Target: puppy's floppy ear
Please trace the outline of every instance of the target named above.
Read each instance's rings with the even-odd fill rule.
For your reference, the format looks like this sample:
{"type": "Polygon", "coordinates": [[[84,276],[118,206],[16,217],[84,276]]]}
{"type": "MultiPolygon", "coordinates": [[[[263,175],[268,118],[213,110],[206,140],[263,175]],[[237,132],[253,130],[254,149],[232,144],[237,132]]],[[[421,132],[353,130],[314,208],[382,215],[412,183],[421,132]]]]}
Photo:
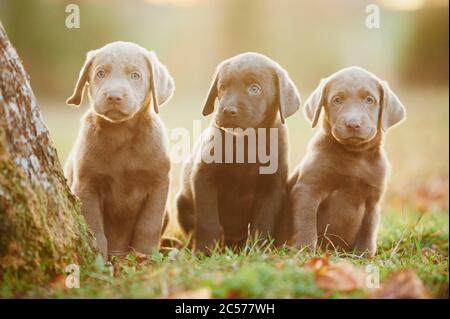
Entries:
{"type": "Polygon", "coordinates": [[[385,131],[389,128],[403,120],[406,116],[406,111],[404,106],[399,99],[391,89],[386,81],[379,80],[383,91],[381,105],[381,128],[385,131]]]}
{"type": "Polygon", "coordinates": [[[153,106],[156,113],[159,113],[159,107],[169,100],[172,96],[175,88],[174,82],[172,77],[165,66],[159,61],[155,53],[152,51],[147,53],[147,60],[150,72],[150,89],[152,94],[153,106]]]}
{"type": "Polygon", "coordinates": [[[87,56],[84,64],[80,71],[80,73],[76,84],[72,96],[67,99],[66,103],[70,105],[74,105],[79,106],[81,103],[84,89],[85,85],[88,81],[90,69],[96,54],[98,50],[92,50],[87,53],[87,56]]]}
{"type": "Polygon", "coordinates": [[[325,92],[328,81],[328,79],[326,78],[321,80],[317,88],[312,92],[308,98],[305,103],[304,110],[306,116],[312,124],[312,128],[316,127],[320,117],[321,110],[325,102],[325,92]]]}
{"type": "Polygon", "coordinates": [[[220,70],[221,69],[223,64],[220,64],[217,68],[210,86],[207,97],[204,104],[202,112],[203,115],[206,116],[214,112],[215,101],[218,95],[217,85],[218,83],[218,78],[220,70]]]}
{"type": "Polygon", "coordinates": [[[280,119],[283,124],[285,123],[285,119],[295,113],[299,108],[301,104],[301,99],[298,91],[295,85],[289,76],[287,72],[281,66],[277,65],[277,70],[278,94],[279,102],[278,100],[279,107],[280,119]]]}

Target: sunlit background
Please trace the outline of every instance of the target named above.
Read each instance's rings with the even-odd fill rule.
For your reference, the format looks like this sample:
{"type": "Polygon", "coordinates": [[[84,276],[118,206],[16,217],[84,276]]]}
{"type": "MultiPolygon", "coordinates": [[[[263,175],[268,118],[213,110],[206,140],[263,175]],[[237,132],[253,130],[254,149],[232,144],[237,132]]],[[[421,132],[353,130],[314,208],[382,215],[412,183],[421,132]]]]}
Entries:
{"type": "MultiPolygon", "coordinates": [[[[86,101],[80,109],[71,108],[63,103],[70,94],[87,51],[116,40],[134,41],[149,49],[155,50],[163,63],[167,65],[176,82],[176,92],[173,99],[160,112],[169,131],[177,126],[192,129],[192,120],[201,118],[201,109],[215,66],[222,60],[244,51],[257,51],[265,54],[277,61],[288,70],[305,100],[321,78],[345,66],[358,65],[368,69],[389,82],[407,108],[408,120],[387,135],[386,147],[392,164],[392,172],[384,210],[403,211],[410,208],[425,213],[433,211],[448,213],[448,152],[449,138],[448,49],[448,0],[380,0],[376,1],[346,0],[329,1],[261,0],[154,0],[116,1],[112,0],[66,1],[51,0],[35,1],[0,0],[0,19],[24,63],[62,162],[66,159],[79,127],[79,120],[87,107],[86,101]],[[81,12],[81,26],[78,30],[65,28],[66,15],[65,8],[68,3],[78,4],[81,12]],[[378,4],[380,9],[380,29],[366,28],[366,6],[370,3],[378,4]]],[[[291,171],[301,159],[305,152],[307,142],[313,133],[302,112],[289,119],[291,155],[291,171]]],[[[180,164],[173,164],[172,198],[178,187],[180,164]]],[[[210,119],[206,117],[204,128],[210,119]]]]}

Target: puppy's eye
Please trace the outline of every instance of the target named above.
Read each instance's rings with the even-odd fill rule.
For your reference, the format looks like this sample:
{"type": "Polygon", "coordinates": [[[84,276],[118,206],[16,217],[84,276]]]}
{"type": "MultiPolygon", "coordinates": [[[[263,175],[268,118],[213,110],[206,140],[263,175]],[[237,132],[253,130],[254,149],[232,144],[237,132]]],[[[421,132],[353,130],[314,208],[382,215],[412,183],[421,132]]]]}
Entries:
{"type": "Polygon", "coordinates": [[[368,104],[374,104],[375,102],[375,98],[372,97],[372,96],[368,96],[365,98],[365,102],[368,104]]]}
{"type": "Polygon", "coordinates": [[[103,70],[98,70],[96,74],[97,77],[100,78],[104,78],[105,76],[105,71],[103,70]]]}
{"type": "Polygon", "coordinates": [[[130,76],[131,78],[131,79],[135,80],[139,80],[141,77],[141,75],[137,72],[132,72],[130,76]]]}
{"type": "Polygon", "coordinates": [[[258,84],[252,84],[248,87],[248,91],[250,95],[256,95],[260,94],[262,89],[261,88],[258,84]]]}
{"type": "Polygon", "coordinates": [[[332,103],[336,105],[340,105],[343,101],[343,99],[339,96],[335,96],[334,98],[333,96],[332,103]]]}
{"type": "Polygon", "coordinates": [[[219,90],[224,90],[226,88],[225,84],[220,84],[219,86],[219,90]]]}

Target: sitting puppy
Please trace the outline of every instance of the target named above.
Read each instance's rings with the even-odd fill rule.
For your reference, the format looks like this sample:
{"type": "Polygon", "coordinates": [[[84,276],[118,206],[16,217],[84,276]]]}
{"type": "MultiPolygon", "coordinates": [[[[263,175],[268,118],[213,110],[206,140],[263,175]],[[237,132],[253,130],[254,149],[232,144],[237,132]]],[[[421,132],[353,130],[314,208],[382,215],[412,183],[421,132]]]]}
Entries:
{"type": "Polygon", "coordinates": [[[178,218],[182,229],[187,233],[193,233],[194,249],[207,253],[218,241],[230,245],[241,245],[249,235],[273,236],[276,224],[285,199],[288,169],[287,146],[287,129],[283,120],[297,111],[300,105],[300,98],[294,84],[286,72],[275,62],[260,54],[245,52],[221,63],[212,82],[203,110],[203,115],[213,114],[216,98],[219,106],[210,127],[196,146],[189,162],[185,165],[181,181],[182,187],[177,198],[178,218]],[[260,152],[266,145],[255,145],[255,140],[251,141],[250,134],[255,131],[259,142],[261,135],[267,134],[266,143],[277,144],[274,156],[278,167],[263,172],[260,159],[252,161],[249,156],[244,160],[238,161],[239,145],[243,146],[237,140],[248,138],[243,148],[245,155],[250,151],[260,152]],[[204,161],[204,155],[218,144],[220,149],[213,152],[218,152],[219,162],[204,161]],[[230,148],[225,147],[226,140],[231,137],[232,143],[230,148]],[[234,129],[240,129],[239,133],[230,133],[234,129]]]}
{"type": "MultiPolygon", "coordinates": [[[[290,192],[290,208],[288,221],[285,226],[293,225],[291,243],[298,248],[307,246],[314,249],[318,243],[322,248],[330,245],[335,248],[374,255],[376,248],[376,238],[380,215],[380,203],[385,187],[388,168],[388,162],[382,148],[383,133],[389,128],[401,121],[405,116],[405,110],[403,105],[385,82],[363,69],[356,67],[350,67],[342,70],[321,81],[319,85],[305,103],[305,113],[314,128],[318,122],[322,108],[324,112],[322,127],[310,143],[307,154],[289,182],[290,192]]],[[[283,234],[290,233],[284,228],[283,234]]]]}
{"type": "Polygon", "coordinates": [[[73,95],[67,100],[68,104],[77,105],[81,103],[84,85],[88,84],[91,107],[83,117],[81,130],[65,167],[65,175],[72,192],[81,199],[81,210],[95,236],[99,247],[104,255],[125,255],[131,247],[141,253],[147,254],[159,244],[162,228],[168,191],[170,163],[168,153],[168,142],[163,124],[157,115],[159,107],[171,98],[174,90],[173,81],[167,70],[158,60],[155,54],[133,43],[115,42],[88,53],[86,61],[81,70],[73,95]]]}

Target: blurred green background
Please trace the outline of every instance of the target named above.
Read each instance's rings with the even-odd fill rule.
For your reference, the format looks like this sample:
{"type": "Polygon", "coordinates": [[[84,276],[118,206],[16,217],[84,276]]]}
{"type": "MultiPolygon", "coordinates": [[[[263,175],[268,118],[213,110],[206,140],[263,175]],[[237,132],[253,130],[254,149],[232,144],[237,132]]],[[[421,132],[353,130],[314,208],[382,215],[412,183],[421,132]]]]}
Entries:
{"type": "MultiPolygon", "coordinates": [[[[201,119],[201,107],[216,65],[222,60],[244,51],[256,51],[268,55],[287,69],[297,86],[304,100],[322,78],[348,65],[358,65],[368,69],[389,82],[407,108],[408,120],[387,135],[386,146],[392,165],[392,172],[387,195],[387,205],[400,211],[404,208],[412,208],[422,212],[437,211],[448,212],[449,123],[448,60],[448,0],[385,0],[371,1],[353,0],[319,1],[271,0],[149,0],[119,1],[110,0],[68,1],[46,0],[0,0],[0,18],[12,42],[22,59],[62,162],[64,162],[78,131],[80,118],[87,108],[86,100],[80,110],[67,106],[64,101],[70,94],[87,51],[116,40],[133,41],[156,52],[163,63],[167,65],[176,82],[176,92],[172,100],[161,109],[161,116],[169,131],[176,127],[185,127],[192,130],[192,120],[201,119]],[[65,8],[70,2],[80,6],[81,25],[80,29],[68,29],[65,25],[66,15],[65,8]],[[370,3],[377,3],[380,9],[380,29],[366,28],[366,6],[370,3]]],[[[291,171],[299,162],[306,151],[306,143],[314,132],[299,111],[289,121],[291,171]]],[[[174,164],[172,171],[172,198],[178,187],[180,164],[174,164]]],[[[205,128],[210,119],[202,119],[205,128]]]]}

